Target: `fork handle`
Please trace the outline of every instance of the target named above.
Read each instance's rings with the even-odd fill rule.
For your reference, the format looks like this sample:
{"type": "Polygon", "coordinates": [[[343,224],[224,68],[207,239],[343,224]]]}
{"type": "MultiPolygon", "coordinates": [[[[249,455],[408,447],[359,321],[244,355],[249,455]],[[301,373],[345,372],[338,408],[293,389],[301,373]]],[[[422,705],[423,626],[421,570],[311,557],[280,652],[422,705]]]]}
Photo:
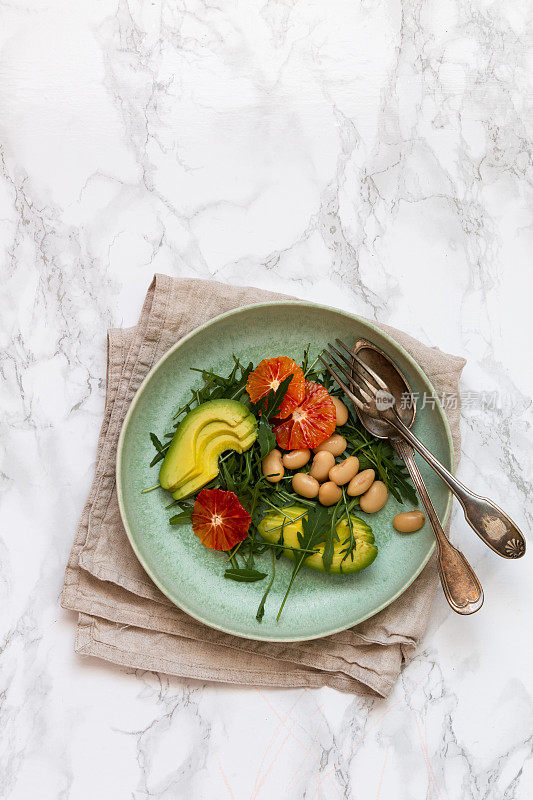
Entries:
{"type": "Polygon", "coordinates": [[[524,555],[526,547],[524,535],[506,513],[490,500],[474,493],[451,474],[402,422],[392,407],[383,415],[426,461],[443,480],[462,505],[467,522],[484,543],[500,556],[510,559],[517,559],[524,555]]]}
{"type": "Polygon", "coordinates": [[[404,461],[423,505],[435,535],[438,549],[438,569],[443,590],[450,607],[457,613],[463,615],[473,614],[482,607],[484,599],[483,590],[479,581],[472,568],[463,554],[452,545],[445,534],[414,457],[414,450],[410,444],[399,437],[390,441],[398,454],[404,461]]]}

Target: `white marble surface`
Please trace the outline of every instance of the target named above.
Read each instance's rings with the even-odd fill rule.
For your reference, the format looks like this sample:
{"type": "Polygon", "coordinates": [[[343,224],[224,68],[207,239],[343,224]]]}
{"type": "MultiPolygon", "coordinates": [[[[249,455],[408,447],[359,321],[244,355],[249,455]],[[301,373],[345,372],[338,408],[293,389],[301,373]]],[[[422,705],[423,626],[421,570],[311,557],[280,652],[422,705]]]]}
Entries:
{"type": "Polygon", "coordinates": [[[531,554],[519,563],[504,562],[483,548],[457,512],[453,530],[485,584],[486,606],[472,619],[457,619],[439,595],[426,639],[387,701],[363,699],[330,691],[270,691],[230,688],[125,671],[73,654],[73,617],[58,607],[63,569],[93,471],[96,439],[103,408],[106,327],[133,324],[153,271],[252,284],[339,306],[403,328],[426,342],[467,357],[464,391],[499,391],[502,403],[495,409],[473,402],[464,408],[462,477],[501,502],[527,533],[532,526],[531,321],[533,235],[531,185],[532,5],[525,0],[330,1],[280,0],[226,2],[122,0],[17,0],[0,5],[1,188],[0,193],[2,406],[1,437],[0,796],[5,800],[67,800],[172,798],[414,800],[529,800],[533,795],[533,687],[531,627],[531,554]]]}

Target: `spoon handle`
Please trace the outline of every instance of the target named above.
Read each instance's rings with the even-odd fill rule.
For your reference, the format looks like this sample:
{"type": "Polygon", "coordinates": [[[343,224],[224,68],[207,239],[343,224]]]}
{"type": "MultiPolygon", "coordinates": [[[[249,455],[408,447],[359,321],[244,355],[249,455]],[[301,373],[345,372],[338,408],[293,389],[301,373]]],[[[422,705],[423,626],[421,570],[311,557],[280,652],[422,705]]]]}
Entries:
{"type": "Polygon", "coordinates": [[[462,505],[466,520],[482,541],[500,556],[510,559],[517,559],[524,555],[526,547],[524,536],[511,518],[493,502],[474,493],[451,474],[402,422],[393,408],[387,411],[387,420],[391,422],[398,431],[439,475],[462,505]]]}
{"type": "Polygon", "coordinates": [[[443,529],[414,457],[414,451],[411,445],[399,437],[391,440],[393,447],[406,465],[433,529],[438,547],[438,565],[441,582],[445,596],[450,606],[456,613],[464,615],[472,614],[479,610],[483,604],[484,598],[482,587],[476,575],[463,554],[450,543],[443,529]]]}

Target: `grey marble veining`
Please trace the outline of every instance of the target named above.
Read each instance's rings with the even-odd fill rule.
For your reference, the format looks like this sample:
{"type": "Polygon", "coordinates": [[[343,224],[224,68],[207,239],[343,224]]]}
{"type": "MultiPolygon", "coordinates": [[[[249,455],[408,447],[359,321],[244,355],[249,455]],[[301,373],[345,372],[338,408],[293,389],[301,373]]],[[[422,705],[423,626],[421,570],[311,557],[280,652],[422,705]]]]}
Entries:
{"type": "Polygon", "coordinates": [[[208,685],[122,670],[73,655],[73,618],[58,608],[63,569],[90,480],[104,399],[105,333],[109,326],[135,324],[147,285],[154,271],[260,286],[345,308],[402,328],[424,341],[467,357],[464,382],[462,479],[498,500],[529,533],[533,516],[531,500],[533,371],[530,366],[532,214],[532,9],[526,1],[331,2],[280,0],[217,3],[108,0],[85,4],[28,1],[0,6],[0,248],[2,263],[0,470],[3,515],[0,542],[0,796],[7,800],[112,798],[262,798],[380,800],[529,800],[533,791],[533,696],[529,558],[513,565],[495,558],[471,533],[459,511],[454,514],[453,536],[465,549],[485,587],[485,608],[472,620],[454,618],[439,595],[427,635],[387,701],[348,696],[329,690],[278,691],[208,685]]]}

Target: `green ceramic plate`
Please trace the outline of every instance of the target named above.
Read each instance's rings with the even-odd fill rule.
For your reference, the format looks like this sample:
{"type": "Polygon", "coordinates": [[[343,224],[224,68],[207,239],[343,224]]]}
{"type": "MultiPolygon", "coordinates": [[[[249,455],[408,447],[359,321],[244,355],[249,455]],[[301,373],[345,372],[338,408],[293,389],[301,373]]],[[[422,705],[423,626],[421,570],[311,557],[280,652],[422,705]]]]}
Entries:
{"type": "MultiPolygon", "coordinates": [[[[247,362],[281,354],[300,360],[304,349],[311,341],[311,357],[337,336],[350,343],[362,336],[376,343],[397,363],[415,392],[435,393],[428,379],[411,357],[392,339],[360,318],[327,307],[291,302],[249,306],[218,317],[182,339],[153,368],[135,396],[124,421],[118,447],[117,468],[118,496],[124,525],[135,553],[152,580],[171,601],[195,618],[212,627],[238,636],[273,641],[293,641],[321,637],[350,627],[377,613],[403,593],[425,566],[435,546],[428,522],[418,534],[402,537],[392,527],[392,517],[400,510],[407,510],[390,498],[385,508],[376,515],[358,514],[372,526],[379,549],[377,560],[363,572],[350,576],[334,576],[301,569],[279,623],[275,619],[293,567],[284,557],[276,562],[276,575],[261,624],[254,617],[266,583],[241,584],[223,578],[226,556],[206,549],[188,526],[170,527],[168,521],[171,513],[163,507],[172,499],[163,489],[142,495],[141,490],[157,482],[158,467],[148,468],[154,453],[149,434],[152,430],[161,436],[172,427],[173,414],[200,379],[189,367],[213,367],[220,373],[230,372],[233,352],[247,362]]],[[[413,431],[447,467],[453,468],[451,435],[441,406],[419,408],[413,431]]],[[[441,521],[449,515],[451,498],[442,481],[421,461],[420,467],[441,521]]],[[[270,572],[270,555],[264,554],[265,572],[270,572]]]]}

